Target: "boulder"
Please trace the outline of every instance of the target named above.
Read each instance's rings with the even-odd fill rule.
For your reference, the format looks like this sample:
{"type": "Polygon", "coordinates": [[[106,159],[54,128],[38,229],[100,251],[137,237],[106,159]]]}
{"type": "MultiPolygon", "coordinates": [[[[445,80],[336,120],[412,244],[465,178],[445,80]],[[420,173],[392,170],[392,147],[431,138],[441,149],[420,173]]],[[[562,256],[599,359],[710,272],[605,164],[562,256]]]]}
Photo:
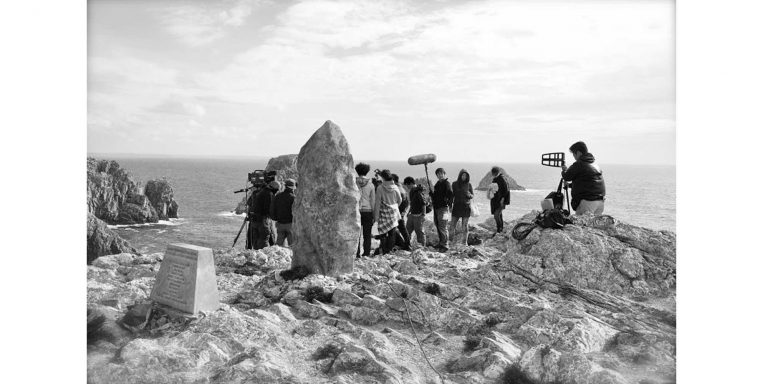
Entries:
{"type": "Polygon", "coordinates": [[[178,204],[174,199],[174,192],[169,182],[165,179],[155,179],[147,182],[144,189],[144,193],[149,200],[157,215],[160,220],[166,220],[170,218],[178,218],[178,204]]]}
{"type": "Polygon", "coordinates": [[[134,248],[125,240],[121,238],[118,234],[113,231],[102,221],[89,212],[87,220],[87,264],[89,264],[94,260],[100,256],[124,253],[138,253],[138,251],[134,248]]]}
{"type": "MultiPolygon", "coordinates": [[[[504,178],[507,182],[510,190],[526,190],[523,186],[518,185],[516,181],[501,167],[501,173],[504,178]]],[[[478,190],[488,190],[493,179],[493,176],[490,171],[480,180],[480,181],[475,189],[478,190]]]]}
{"type": "Polygon", "coordinates": [[[297,162],[299,175],[297,191],[293,209],[296,243],[293,247],[292,267],[305,266],[310,272],[332,276],[353,272],[352,268],[361,228],[358,207],[360,193],[355,181],[354,162],[346,139],[338,126],[328,120],[322,127],[317,130],[301,149],[297,162]]]}
{"type": "Polygon", "coordinates": [[[673,232],[651,230],[622,223],[606,215],[581,221],[579,225],[567,225],[563,230],[535,228],[525,239],[512,243],[505,257],[506,262],[522,269],[541,279],[612,293],[627,293],[633,296],[666,295],[676,288],[676,236],[673,232]]]}

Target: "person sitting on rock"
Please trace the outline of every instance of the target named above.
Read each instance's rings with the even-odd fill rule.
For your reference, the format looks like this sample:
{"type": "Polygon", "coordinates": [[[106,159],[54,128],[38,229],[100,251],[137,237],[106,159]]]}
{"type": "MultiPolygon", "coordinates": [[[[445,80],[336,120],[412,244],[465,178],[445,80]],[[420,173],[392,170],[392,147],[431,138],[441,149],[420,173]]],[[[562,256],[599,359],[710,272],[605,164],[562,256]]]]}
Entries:
{"type": "Polygon", "coordinates": [[[280,184],[276,181],[272,181],[252,197],[252,202],[249,206],[249,210],[248,214],[249,224],[248,232],[249,236],[249,244],[254,249],[262,249],[269,245],[273,224],[270,215],[270,209],[274,195],[280,188],[280,184]]]}
{"type": "Polygon", "coordinates": [[[590,213],[596,215],[602,215],[604,208],[604,200],[606,191],[601,169],[595,162],[595,157],[589,152],[585,143],[580,140],[572,145],[569,149],[576,161],[568,168],[564,163],[562,166],[562,176],[564,180],[572,182],[571,193],[571,204],[575,211],[576,216],[586,213],[590,213]]]}
{"type": "Polygon", "coordinates": [[[502,232],[504,223],[503,220],[502,213],[505,208],[510,202],[510,194],[508,185],[498,165],[491,168],[491,173],[493,177],[492,185],[495,183],[497,192],[494,193],[490,200],[491,210],[492,214],[493,214],[497,229],[497,233],[502,232]]]}
{"type": "Polygon", "coordinates": [[[468,236],[468,224],[471,213],[471,206],[474,191],[470,181],[470,175],[465,169],[461,169],[459,173],[456,181],[452,183],[453,198],[451,214],[450,232],[450,237],[456,241],[456,227],[460,220],[462,235],[460,242],[463,245],[467,246],[468,236]]]}
{"type": "Polygon", "coordinates": [[[383,183],[376,190],[373,212],[374,219],[378,224],[378,229],[381,240],[381,254],[386,254],[393,250],[396,241],[398,220],[400,219],[399,205],[403,201],[399,189],[394,183],[391,172],[387,169],[380,172],[383,183]]]}
{"type": "MultiPolygon", "coordinates": [[[[375,187],[369,178],[365,177],[370,172],[370,165],[363,163],[358,163],[355,168],[357,174],[356,183],[360,191],[359,209],[361,216],[363,256],[370,256],[372,229],[374,221],[373,214],[373,206],[375,198],[375,187]]],[[[360,246],[358,243],[357,257],[360,258],[360,246]]]]}
{"type": "Polygon", "coordinates": [[[410,251],[410,237],[406,229],[405,217],[408,210],[409,204],[408,195],[406,191],[399,182],[399,175],[392,173],[393,183],[397,186],[401,194],[402,201],[398,208],[401,217],[398,221],[398,229],[400,236],[397,237],[397,246],[402,249],[410,251]]]}
{"type": "Polygon", "coordinates": [[[424,188],[422,185],[416,185],[413,177],[406,177],[403,184],[408,193],[408,199],[410,203],[408,209],[406,228],[409,239],[411,233],[415,231],[416,233],[416,241],[422,246],[426,246],[426,241],[423,227],[426,216],[426,211],[427,205],[423,194],[424,188]]]}
{"type": "Polygon", "coordinates": [[[285,246],[286,239],[289,246],[293,245],[295,239],[292,234],[292,220],[293,222],[292,208],[295,198],[296,181],[290,178],[285,181],[285,187],[284,191],[277,194],[273,200],[270,209],[270,216],[276,223],[276,230],[277,234],[276,245],[285,246]]]}
{"type": "Polygon", "coordinates": [[[437,247],[438,251],[445,252],[448,250],[449,233],[448,232],[448,224],[450,219],[451,205],[453,201],[453,193],[450,182],[446,179],[446,171],[442,168],[438,168],[434,171],[438,179],[430,196],[432,200],[434,209],[434,220],[439,239],[437,247]]]}

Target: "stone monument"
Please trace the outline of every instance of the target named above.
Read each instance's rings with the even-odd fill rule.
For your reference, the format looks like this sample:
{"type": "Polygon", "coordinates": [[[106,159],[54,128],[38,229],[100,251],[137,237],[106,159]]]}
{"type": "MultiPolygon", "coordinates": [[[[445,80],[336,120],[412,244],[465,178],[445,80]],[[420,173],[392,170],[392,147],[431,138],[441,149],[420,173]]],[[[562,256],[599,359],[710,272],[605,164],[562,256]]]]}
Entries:
{"type": "Polygon", "coordinates": [[[358,205],[360,193],[355,181],[354,162],[347,142],[339,126],[327,120],[310,138],[301,149],[297,159],[298,183],[293,209],[293,227],[297,241],[293,248],[292,267],[305,266],[310,272],[331,276],[352,272],[353,264],[361,229],[358,205]]]}
{"type": "Polygon", "coordinates": [[[211,311],[219,308],[219,294],[217,286],[212,249],[188,244],[175,243],[168,246],[156,278],[150,297],[155,302],[166,305],[183,312],[194,314],[200,311],[211,311]]]}

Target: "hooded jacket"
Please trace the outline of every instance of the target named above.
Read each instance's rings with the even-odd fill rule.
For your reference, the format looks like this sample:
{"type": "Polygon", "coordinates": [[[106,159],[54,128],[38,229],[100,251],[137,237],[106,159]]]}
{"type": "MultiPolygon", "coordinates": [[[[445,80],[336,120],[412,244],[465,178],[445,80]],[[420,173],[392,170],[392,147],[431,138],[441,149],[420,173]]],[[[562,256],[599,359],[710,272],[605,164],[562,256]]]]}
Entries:
{"type": "Polygon", "coordinates": [[[389,209],[393,210],[396,217],[395,222],[401,218],[398,207],[402,200],[402,196],[398,187],[392,180],[388,181],[384,181],[376,190],[373,211],[375,220],[378,220],[383,207],[381,206],[385,205],[389,207],[389,209]]]}
{"type": "Polygon", "coordinates": [[[452,183],[453,196],[452,211],[452,216],[463,217],[471,217],[471,204],[473,196],[473,188],[470,182],[470,176],[466,170],[463,169],[459,172],[457,180],[452,183]],[[467,174],[467,181],[462,181],[462,175],[467,174]]]}
{"type": "Polygon", "coordinates": [[[356,178],[356,182],[361,194],[359,202],[359,210],[363,212],[372,212],[374,207],[375,193],[375,189],[370,179],[361,175],[356,178]]]}
{"type": "Polygon", "coordinates": [[[510,200],[509,198],[510,194],[508,185],[502,173],[501,173],[493,179],[492,182],[497,184],[498,190],[491,199],[490,203],[492,212],[494,212],[501,207],[503,209],[507,204],[505,203],[510,200]]]}
{"type": "Polygon", "coordinates": [[[292,207],[295,199],[295,194],[293,188],[286,188],[283,192],[279,193],[273,198],[270,210],[270,214],[271,218],[281,224],[293,223],[292,207]]]}
{"type": "Polygon", "coordinates": [[[606,190],[604,181],[600,167],[596,164],[594,157],[590,152],[582,155],[579,159],[566,170],[561,173],[564,180],[572,182],[572,188],[571,192],[572,200],[572,207],[576,210],[582,200],[594,201],[604,199],[606,190]]]}

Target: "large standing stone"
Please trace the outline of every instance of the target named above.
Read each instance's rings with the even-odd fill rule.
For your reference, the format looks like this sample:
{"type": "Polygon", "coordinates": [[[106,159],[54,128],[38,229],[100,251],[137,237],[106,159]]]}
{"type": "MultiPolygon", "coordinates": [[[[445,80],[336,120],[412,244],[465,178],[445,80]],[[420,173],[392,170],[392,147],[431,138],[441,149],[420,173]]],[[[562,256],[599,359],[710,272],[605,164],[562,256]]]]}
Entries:
{"type": "Polygon", "coordinates": [[[301,149],[297,161],[299,179],[293,210],[294,221],[293,225],[297,242],[293,249],[292,266],[306,266],[311,272],[331,276],[352,272],[353,264],[361,228],[358,207],[360,192],[355,182],[354,163],[347,142],[339,127],[331,121],[327,121],[324,125],[316,131],[301,149]]]}
{"type": "Polygon", "coordinates": [[[212,249],[181,243],[169,245],[165,254],[153,288],[150,298],[157,302],[185,312],[195,314],[199,311],[211,311],[219,308],[219,294],[217,286],[212,249]]]}

